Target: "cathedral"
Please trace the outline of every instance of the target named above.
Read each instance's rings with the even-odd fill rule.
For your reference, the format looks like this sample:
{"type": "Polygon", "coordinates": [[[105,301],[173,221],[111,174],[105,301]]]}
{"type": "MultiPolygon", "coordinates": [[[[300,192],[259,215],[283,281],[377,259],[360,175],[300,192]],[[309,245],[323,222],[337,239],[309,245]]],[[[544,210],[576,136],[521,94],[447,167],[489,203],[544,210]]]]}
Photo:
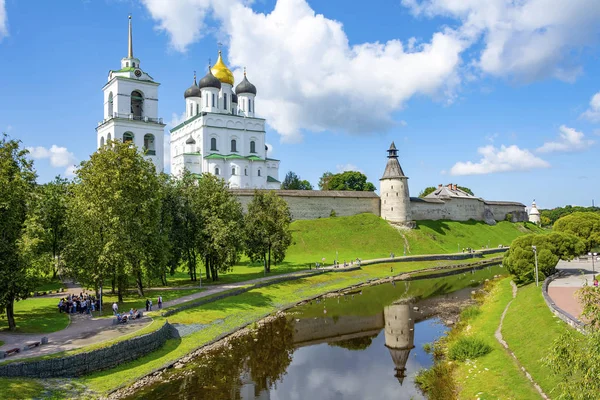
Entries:
{"type": "MultiPolygon", "coordinates": [[[[255,117],[257,88],[244,76],[234,89],[234,76],[223,60],[220,50],[217,62],[209,68],[205,76],[197,82],[195,75],[193,84],[184,92],[185,108],[185,120],[170,131],[171,174],[180,177],[185,168],[196,175],[208,172],[224,179],[230,188],[247,189],[279,189],[279,160],[268,157],[268,149],[265,138],[265,119],[255,117]]],[[[131,16],[129,18],[128,56],[122,59],[120,70],[109,70],[108,81],[103,88],[104,98],[104,117],[97,127],[97,148],[102,147],[111,140],[119,140],[133,143],[156,167],[157,172],[164,171],[164,122],[158,115],[158,83],[140,67],[140,60],[133,56],[131,16]]]]}

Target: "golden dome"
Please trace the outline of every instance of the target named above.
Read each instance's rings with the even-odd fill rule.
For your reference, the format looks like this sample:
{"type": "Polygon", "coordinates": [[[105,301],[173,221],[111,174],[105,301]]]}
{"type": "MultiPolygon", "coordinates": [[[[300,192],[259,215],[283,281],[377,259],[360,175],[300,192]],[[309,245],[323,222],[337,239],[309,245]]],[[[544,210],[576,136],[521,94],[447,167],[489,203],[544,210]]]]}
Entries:
{"type": "Polygon", "coordinates": [[[234,84],[234,77],[232,73],[222,60],[221,51],[219,51],[218,59],[214,66],[211,69],[212,74],[217,78],[223,83],[226,83],[232,85],[234,84]]]}

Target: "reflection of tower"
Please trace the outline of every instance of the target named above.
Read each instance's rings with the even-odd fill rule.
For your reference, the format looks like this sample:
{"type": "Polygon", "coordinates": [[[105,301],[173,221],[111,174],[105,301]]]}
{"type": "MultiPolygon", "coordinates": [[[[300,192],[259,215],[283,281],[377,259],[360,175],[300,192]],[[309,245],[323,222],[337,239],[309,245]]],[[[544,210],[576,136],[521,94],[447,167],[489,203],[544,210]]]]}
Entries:
{"type": "Polygon", "coordinates": [[[395,365],[395,376],[401,385],[406,375],[406,365],[410,352],[414,347],[414,321],[411,314],[410,304],[393,304],[384,308],[385,334],[385,345],[389,350],[393,361],[395,365]]]}

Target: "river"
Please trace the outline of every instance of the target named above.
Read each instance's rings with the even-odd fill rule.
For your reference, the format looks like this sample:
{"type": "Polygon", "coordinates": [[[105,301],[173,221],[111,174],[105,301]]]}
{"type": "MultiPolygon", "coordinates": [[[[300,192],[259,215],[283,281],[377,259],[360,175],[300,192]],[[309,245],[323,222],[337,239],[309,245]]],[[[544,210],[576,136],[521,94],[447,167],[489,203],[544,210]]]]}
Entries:
{"type": "Polygon", "coordinates": [[[347,292],[340,296],[317,299],[289,310],[282,316],[271,318],[268,323],[260,324],[252,333],[229,339],[226,345],[207,352],[194,359],[183,368],[169,370],[161,376],[161,381],[142,388],[133,394],[129,399],[216,399],[263,400],[396,399],[424,399],[413,379],[420,369],[430,367],[433,362],[432,357],[422,349],[424,344],[433,342],[445,333],[459,311],[469,300],[471,291],[485,280],[505,272],[501,266],[494,266],[453,275],[433,278],[421,277],[417,280],[389,282],[347,292]]]}

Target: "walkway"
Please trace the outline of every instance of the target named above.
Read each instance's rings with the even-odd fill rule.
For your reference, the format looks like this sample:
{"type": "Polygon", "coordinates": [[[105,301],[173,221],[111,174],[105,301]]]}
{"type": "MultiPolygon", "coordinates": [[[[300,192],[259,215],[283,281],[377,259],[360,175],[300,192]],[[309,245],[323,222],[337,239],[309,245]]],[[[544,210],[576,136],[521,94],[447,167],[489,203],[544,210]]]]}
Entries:
{"type": "Polygon", "coordinates": [[[587,260],[573,261],[569,262],[560,260],[557,266],[557,269],[564,272],[565,275],[552,281],[549,285],[548,290],[548,294],[557,306],[578,320],[582,311],[582,307],[575,297],[575,292],[585,284],[591,285],[593,282],[594,273],[598,273],[597,267],[599,263],[594,261],[594,269],[592,269],[592,262],[590,258],[587,260]]]}

